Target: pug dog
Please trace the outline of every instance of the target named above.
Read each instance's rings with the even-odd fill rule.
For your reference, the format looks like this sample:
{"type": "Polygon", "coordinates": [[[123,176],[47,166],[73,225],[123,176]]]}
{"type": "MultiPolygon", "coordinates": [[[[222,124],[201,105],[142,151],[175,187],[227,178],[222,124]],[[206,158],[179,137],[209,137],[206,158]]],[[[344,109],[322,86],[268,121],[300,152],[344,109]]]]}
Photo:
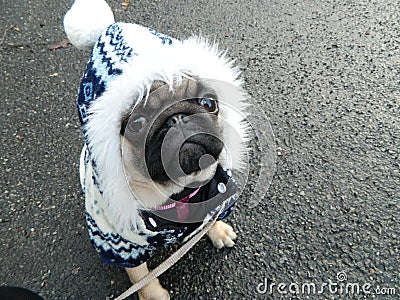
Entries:
{"type": "MultiPolygon", "coordinates": [[[[121,131],[124,165],[130,187],[145,204],[150,209],[164,204],[167,200],[180,193],[185,189],[191,190],[191,183],[195,187],[202,186],[215,176],[220,156],[224,146],[223,141],[223,127],[218,117],[219,113],[218,96],[216,92],[199,80],[184,78],[181,83],[172,90],[164,83],[159,81],[153,83],[148,99],[134,108],[131,114],[123,119],[121,131]],[[162,146],[167,149],[164,153],[162,158],[162,146]],[[169,161],[177,164],[168,165],[169,161]]],[[[216,221],[207,234],[217,249],[224,247],[233,247],[237,236],[232,227],[222,221],[216,221]]],[[[161,287],[157,279],[139,291],[140,299],[169,299],[168,292],[161,287]]],[[[126,269],[133,284],[142,278],[149,272],[145,263],[137,267],[126,269]]],[[[203,193],[208,191],[199,191],[203,193]]]]}
{"type": "MultiPolygon", "coordinates": [[[[241,113],[246,109],[246,95],[243,90],[238,68],[214,45],[199,37],[191,37],[181,41],[140,25],[129,23],[115,23],[111,11],[104,1],[91,9],[91,1],[76,0],[64,19],[64,28],[70,41],[77,47],[91,48],[91,53],[78,90],[77,107],[85,144],[80,158],[80,178],[85,197],[85,215],[91,242],[103,262],[126,269],[132,284],[148,274],[147,262],[160,247],[166,247],[175,243],[184,243],[205,227],[212,218],[219,217],[208,232],[208,236],[216,248],[233,247],[237,236],[232,227],[222,221],[232,212],[236,199],[235,195],[237,188],[232,174],[242,165],[242,154],[245,150],[247,128],[243,125],[241,113]]],[[[156,279],[139,291],[139,297],[143,300],[171,298],[156,279]]]]}

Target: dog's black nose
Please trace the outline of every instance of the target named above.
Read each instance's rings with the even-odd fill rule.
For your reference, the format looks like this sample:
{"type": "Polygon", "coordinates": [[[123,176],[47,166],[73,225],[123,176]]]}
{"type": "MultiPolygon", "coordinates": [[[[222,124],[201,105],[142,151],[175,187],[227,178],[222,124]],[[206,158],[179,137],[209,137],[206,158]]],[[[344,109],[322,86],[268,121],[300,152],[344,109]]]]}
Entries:
{"type": "Polygon", "coordinates": [[[179,123],[184,124],[185,122],[186,124],[188,120],[185,120],[183,119],[189,115],[183,113],[179,113],[172,116],[167,119],[166,124],[167,126],[172,127],[179,123]]]}

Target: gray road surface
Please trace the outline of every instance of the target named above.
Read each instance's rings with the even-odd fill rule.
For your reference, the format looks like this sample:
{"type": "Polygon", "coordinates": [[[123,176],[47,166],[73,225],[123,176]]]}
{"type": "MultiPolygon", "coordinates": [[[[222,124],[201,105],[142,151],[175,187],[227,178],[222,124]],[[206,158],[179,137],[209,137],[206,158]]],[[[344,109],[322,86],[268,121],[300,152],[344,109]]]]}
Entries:
{"type": "MultiPolygon", "coordinates": [[[[179,39],[198,32],[216,41],[233,56],[241,67],[247,88],[254,100],[269,118],[276,136],[277,170],[271,187],[262,203],[251,209],[241,201],[230,221],[240,234],[235,249],[216,251],[206,238],[160,279],[175,299],[341,299],[352,298],[345,289],[347,283],[364,287],[369,294],[359,292],[354,298],[398,299],[400,292],[400,225],[400,183],[399,164],[400,130],[400,4],[398,0],[364,1],[238,1],[234,0],[212,1],[133,1],[125,11],[118,1],[111,1],[117,20],[142,23],[179,39]],[[300,290],[305,282],[315,284],[317,291],[300,290]]],[[[0,284],[23,286],[38,292],[47,299],[109,299],[124,291],[130,284],[123,270],[103,265],[90,245],[84,221],[84,203],[78,180],[78,159],[82,143],[75,106],[75,95],[88,54],[70,47],[51,51],[47,47],[65,38],[62,26],[62,18],[71,1],[3,0],[0,4],[1,107],[0,180],[0,284]]],[[[261,118],[256,126],[262,131],[265,124],[261,118]]],[[[251,181],[242,198],[249,197],[251,181]]],[[[156,257],[156,262],[165,257],[164,253],[156,257]]]]}

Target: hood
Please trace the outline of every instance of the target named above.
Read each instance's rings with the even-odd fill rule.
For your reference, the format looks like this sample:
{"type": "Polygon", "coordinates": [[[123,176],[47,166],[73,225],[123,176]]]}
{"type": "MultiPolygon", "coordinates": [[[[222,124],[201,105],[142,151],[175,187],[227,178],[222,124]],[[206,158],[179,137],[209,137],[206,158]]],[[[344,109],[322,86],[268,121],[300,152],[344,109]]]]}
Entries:
{"type": "MultiPolygon", "coordinates": [[[[85,71],[82,78],[78,94],[77,105],[82,131],[90,158],[97,187],[108,205],[112,219],[117,220],[115,225],[121,228],[135,227],[137,214],[140,204],[133,197],[125,178],[121,154],[120,131],[123,116],[127,115],[138,102],[146,99],[149,93],[152,82],[156,80],[164,81],[172,89],[185,77],[199,78],[224,82],[237,88],[241,87],[242,83],[239,77],[239,69],[233,66],[233,61],[226,58],[225,53],[218,50],[216,46],[199,37],[193,37],[180,41],[140,25],[128,23],[113,23],[102,32],[93,48],[85,71]]],[[[234,124],[243,140],[245,136],[245,128],[241,125],[241,121],[237,115],[230,113],[229,109],[220,113],[234,124]]],[[[224,166],[230,168],[240,164],[240,155],[242,143],[229,151],[232,158],[233,166],[224,166]]],[[[237,111],[243,111],[243,102],[239,101],[231,104],[237,111]]]]}

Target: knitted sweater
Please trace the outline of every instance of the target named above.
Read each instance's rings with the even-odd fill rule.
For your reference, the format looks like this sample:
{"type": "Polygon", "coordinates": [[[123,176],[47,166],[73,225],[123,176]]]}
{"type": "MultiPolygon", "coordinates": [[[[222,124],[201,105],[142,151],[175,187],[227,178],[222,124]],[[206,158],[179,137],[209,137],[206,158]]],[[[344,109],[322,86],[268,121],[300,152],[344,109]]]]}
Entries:
{"type": "MultiPolygon", "coordinates": [[[[132,107],[134,103],[147,98],[152,81],[161,80],[172,87],[177,78],[184,76],[192,76],[227,82],[235,88],[240,88],[239,71],[214,47],[209,45],[203,40],[195,38],[179,41],[140,25],[123,23],[114,23],[104,30],[94,47],[82,78],[78,93],[77,106],[85,143],[81,156],[80,167],[81,184],[86,198],[86,217],[91,241],[104,262],[123,267],[136,267],[151,257],[157,248],[185,241],[201,230],[219,209],[223,205],[224,211],[218,218],[224,218],[231,212],[235,199],[236,184],[232,178],[229,164],[219,165],[213,179],[199,190],[190,200],[190,214],[196,213],[201,216],[201,221],[191,223],[170,221],[177,212],[176,208],[154,211],[144,209],[132,194],[125,177],[121,155],[120,132],[122,118],[132,107]]],[[[186,197],[194,191],[186,188],[178,195],[173,195],[172,199],[178,200],[186,197]]]]}

